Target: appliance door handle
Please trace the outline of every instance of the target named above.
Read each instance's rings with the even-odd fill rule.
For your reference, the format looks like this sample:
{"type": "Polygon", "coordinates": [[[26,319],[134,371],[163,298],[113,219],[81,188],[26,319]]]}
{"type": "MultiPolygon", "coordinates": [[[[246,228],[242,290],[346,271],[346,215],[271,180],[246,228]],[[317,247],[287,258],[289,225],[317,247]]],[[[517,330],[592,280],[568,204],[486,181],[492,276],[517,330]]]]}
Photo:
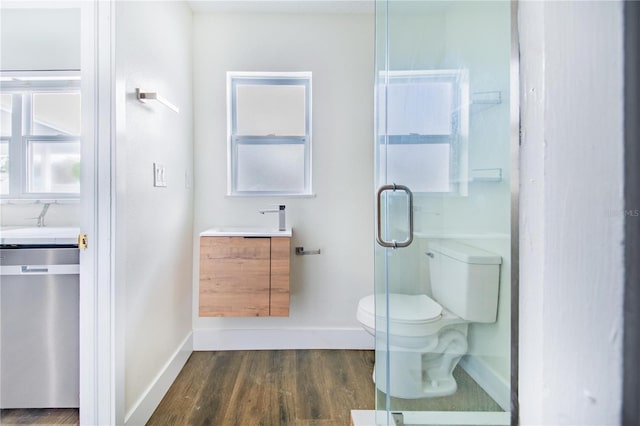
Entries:
{"type": "Polygon", "coordinates": [[[18,276],[41,275],[75,275],[79,274],[79,264],[57,264],[55,265],[4,265],[0,266],[0,276],[18,276]]]}
{"type": "Polygon", "coordinates": [[[49,268],[46,266],[23,266],[25,265],[21,266],[21,273],[26,273],[24,274],[31,273],[45,273],[49,272],[49,268]]]}
{"type": "Polygon", "coordinates": [[[412,243],[413,239],[413,195],[410,189],[407,186],[394,184],[388,185],[384,185],[379,188],[377,192],[377,218],[376,239],[378,244],[384,247],[396,248],[407,247],[412,243]],[[395,192],[397,189],[406,192],[408,201],[408,214],[409,230],[407,238],[403,241],[399,242],[394,240],[390,241],[386,241],[382,237],[381,201],[382,195],[385,191],[391,191],[395,192]]]}

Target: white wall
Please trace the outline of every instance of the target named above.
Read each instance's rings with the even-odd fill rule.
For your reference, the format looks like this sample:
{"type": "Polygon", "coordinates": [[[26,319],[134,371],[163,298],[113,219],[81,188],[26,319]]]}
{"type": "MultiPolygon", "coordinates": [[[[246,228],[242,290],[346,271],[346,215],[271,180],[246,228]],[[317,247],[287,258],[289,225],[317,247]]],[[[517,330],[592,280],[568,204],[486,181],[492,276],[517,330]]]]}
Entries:
{"type": "Polygon", "coordinates": [[[116,332],[124,338],[119,342],[124,371],[124,411],[129,424],[144,423],[161,398],[167,370],[178,372],[190,352],[191,318],[193,188],[192,183],[193,141],[192,136],[191,32],[192,14],[185,2],[133,2],[118,1],[115,5],[116,140],[115,145],[116,207],[115,276],[116,298],[121,304],[115,314],[121,326],[116,332]],[[134,98],[136,87],[149,91],[156,91],[179,107],[179,115],[157,102],[141,103],[134,98]],[[166,165],[168,187],[153,187],[153,162],[166,165]]]}
{"type": "Polygon", "coordinates": [[[522,424],[585,425],[619,424],[622,381],[623,221],[623,89],[622,2],[520,2],[522,120],[520,248],[520,400],[522,424]]]}
{"type": "MultiPolygon", "coordinates": [[[[41,9],[23,5],[27,8],[18,8],[19,4],[13,3],[8,6],[4,5],[0,11],[0,70],[5,71],[61,70],[80,70],[80,7],[72,8],[70,2],[63,8],[41,9]]],[[[36,219],[43,207],[31,201],[15,201],[10,203],[4,202],[0,209],[0,225],[5,226],[36,226],[36,219]]],[[[46,226],[78,226],[80,222],[80,205],[76,202],[61,202],[50,206],[45,218],[46,226]]]]}
{"type": "Polygon", "coordinates": [[[195,159],[195,179],[194,253],[198,253],[198,233],[213,226],[276,226],[277,216],[258,214],[259,209],[282,203],[286,205],[288,225],[293,227],[292,247],[303,246],[307,249],[321,249],[322,254],[313,256],[291,256],[291,309],[289,318],[201,318],[197,316],[198,256],[194,256],[194,333],[196,349],[247,347],[354,347],[373,344],[355,319],[358,300],[373,290],[373,18],[372,14],[316,15],[292,14],[211,13],[194,15],[195,159]],[[280,198],[276,197],[232,198],[226,196],[226,71],[312,71],[313,78],[313,191],[316,195],[311,198],[280,198]]]}

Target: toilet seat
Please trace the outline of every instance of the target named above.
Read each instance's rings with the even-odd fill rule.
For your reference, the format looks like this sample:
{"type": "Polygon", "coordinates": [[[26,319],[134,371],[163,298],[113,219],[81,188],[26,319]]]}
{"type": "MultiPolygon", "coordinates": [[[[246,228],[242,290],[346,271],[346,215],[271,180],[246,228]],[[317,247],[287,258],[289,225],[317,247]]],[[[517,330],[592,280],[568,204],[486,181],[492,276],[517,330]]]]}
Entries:
{"type": "MultiPolygon", "coordinates": [[[[418,326],[434,322],[438,320],[442,317],[442,306],[432,299],[424,294],[415,295],[389,293],[390,322],[395,325],[418,326]]],[[[361,299],[358,305],[358,321],[374,329],[376,316],[375,307],[375,295],[370,295],[361,299]]],[[[386,319],[386,303],[383,301],[378,304],[383,309],[377,315],[379,320],[386,319]]]]}

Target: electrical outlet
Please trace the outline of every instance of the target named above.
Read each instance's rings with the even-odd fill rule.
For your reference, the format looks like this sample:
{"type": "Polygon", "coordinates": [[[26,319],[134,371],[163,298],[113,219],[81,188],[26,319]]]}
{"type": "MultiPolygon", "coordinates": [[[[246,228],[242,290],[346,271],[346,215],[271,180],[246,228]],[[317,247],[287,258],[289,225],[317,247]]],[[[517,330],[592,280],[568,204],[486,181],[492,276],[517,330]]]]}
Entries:
{"type": "Polygon", "coordinates": [[[166,173],[166,169],[164,165],[159,163],[155,163],[153,164],[154,168],[154,187],[167,187],[166,173]]]}

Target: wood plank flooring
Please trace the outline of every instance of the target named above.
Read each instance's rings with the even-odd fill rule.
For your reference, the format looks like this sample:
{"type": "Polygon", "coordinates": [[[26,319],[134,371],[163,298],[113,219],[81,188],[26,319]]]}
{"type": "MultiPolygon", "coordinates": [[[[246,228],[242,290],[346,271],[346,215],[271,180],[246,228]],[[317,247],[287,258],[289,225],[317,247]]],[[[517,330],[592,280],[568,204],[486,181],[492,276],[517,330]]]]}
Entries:
{"type": "MultiPolygon", "coordinates": [[[[350,425],[350,410],[374,410],[376,396],[380,408],[385,404],[384,394],[375,390],[372,376],[374,361],[374,351],[338,350],[283,350],[279,351],[240,351],[194,352],[147,423],[151,426],[189,425],[236,426],[333,426],[350,425]]],[[[458,391],[450,397],[409,400],[391,398],[392,411],[450,410],[499,411],[499,407],[459,366],[454,372],[458,385],[458,391]]],[[[0,410],[0,425],[78,425],[78,410],[43,410],[0,410]]]]}
{"type": "Polygon", "coordinates": [[[351,409],[373,409],[375,392],[371,377],[374,360],[373,351],[311,350],[285,350],[274,351],[194,352],[178,377],[150,419],[147,425],[212,425],[237,426],[260,425],[298,425],[302,426],[321,425],[349,425],[351,409]]]}
{"type": "Polygon", "coordinates": [[[0,411],[0,425],[4,426],[27,425],[79,425],[78,409],[4,409],[0,411]]]}

